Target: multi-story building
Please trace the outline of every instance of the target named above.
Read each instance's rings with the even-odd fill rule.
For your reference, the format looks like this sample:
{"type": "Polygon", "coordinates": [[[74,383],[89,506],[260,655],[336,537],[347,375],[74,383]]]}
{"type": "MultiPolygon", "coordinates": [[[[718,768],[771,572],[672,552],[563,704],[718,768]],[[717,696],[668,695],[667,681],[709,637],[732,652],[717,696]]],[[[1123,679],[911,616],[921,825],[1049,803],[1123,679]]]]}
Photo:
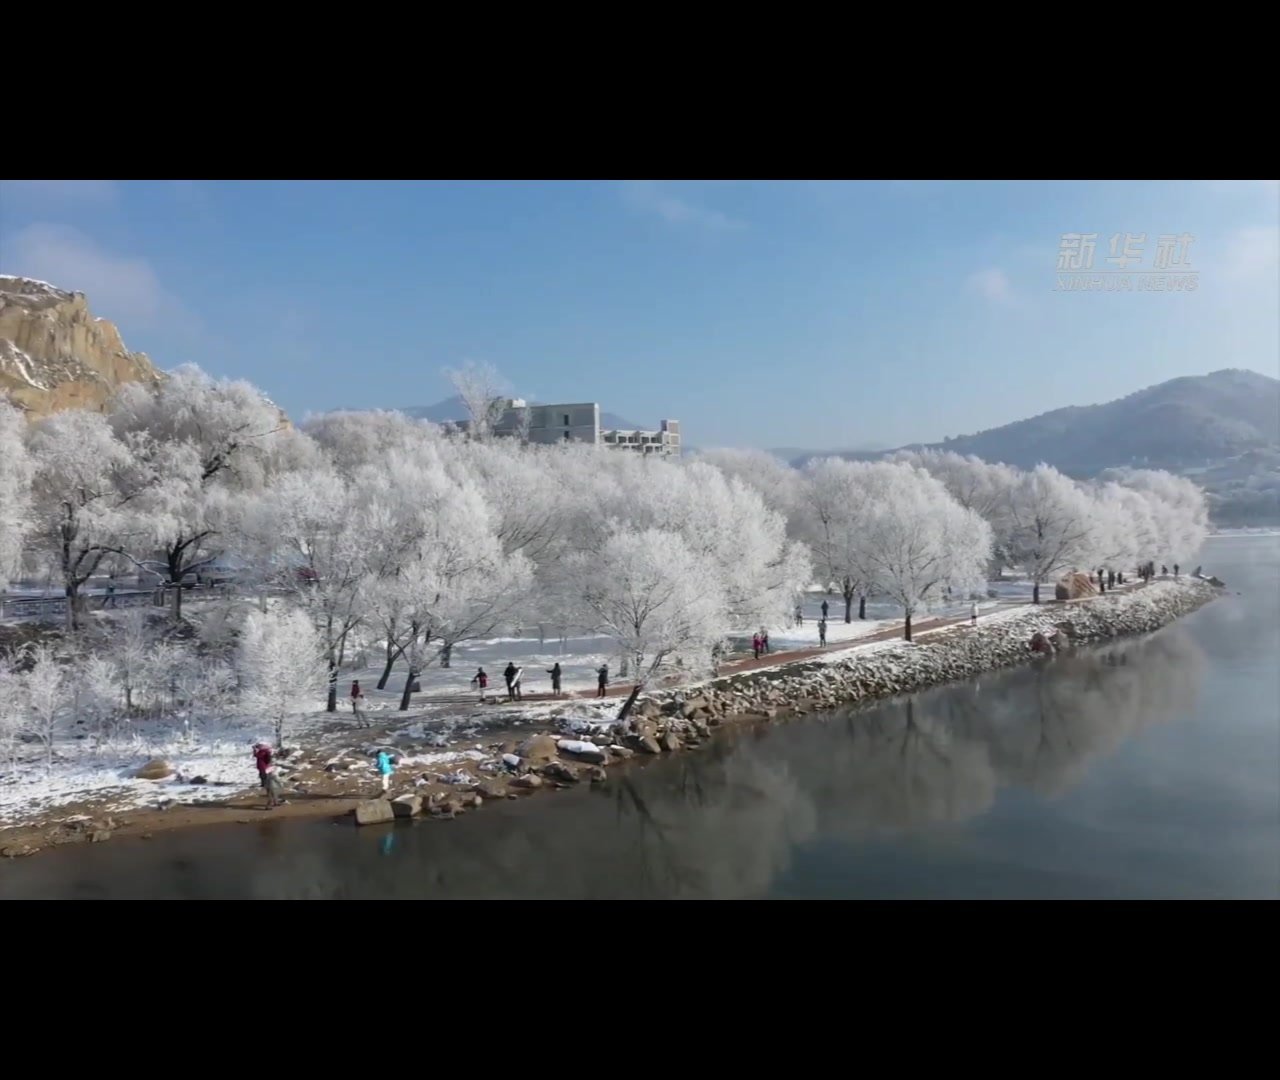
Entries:
{"type": "Polygon", "coordinates": [[[663,419],[658,430],[608,430],[601,433],[601,440],[604,445],[609,447],[634,451],[643,454],[654,454],[668,456],[681,456],[681,442],[679,422],[671,419],[663,419]]]}
{"type": "Polygon", "coordinates": [[[547,444],[568,441],[586,442],[595,445],[600,443],[600,409],[597,403],[552,404],[531,406],[521,399],[508,399],[506,407],[494,426],[494,434],[522,436],[530,442],[547,444]]]}
{"type": "Polygon", "coordinates": [[[492,427],[495,435],[520,437],[530,442],[548,444],[570,441],[633,451],[645,455],[681,456],[681,441],[679,421],[663,419],[658,430],[601,430],[599,403],[581,403],[530,405],[522,399],[505,399],[503,411],[492,427]]]}

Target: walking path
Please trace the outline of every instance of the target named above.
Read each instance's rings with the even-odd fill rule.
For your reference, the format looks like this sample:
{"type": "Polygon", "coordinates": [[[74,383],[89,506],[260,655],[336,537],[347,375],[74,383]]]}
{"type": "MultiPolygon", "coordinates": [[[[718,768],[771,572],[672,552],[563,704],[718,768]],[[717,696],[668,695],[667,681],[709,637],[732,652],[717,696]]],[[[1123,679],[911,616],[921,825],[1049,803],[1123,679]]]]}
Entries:
{"type": "MultiPolygon", "coordinates": [[[[721,663],[716,670],[716,678],[748,671],[772,667],[835,652],[853,651],[872,643],[902,639],[904,623],[900,621],[879,631],[853,639],[816,646],[764,654],[758,658],[747,656],[721,663]]],[[[546,692],[525,693],[518,701],[530,703],[543,703],[558,700],[601,700],[595,691],[585,690],[576,692],[566,691],[558,697],[546,692]]],[[[971,622],[970,616],[960,616],[927,618],[912,625],[913,638],[921,634],[971,622]]],[[[625,698],[633,691],[635,683],[613,683],[606,688],[605,698],[625,698]]],[[[1012,607],[1030,606],[1029,602],[1001,602],[998,608],[979,614],[979,620],[1012,607]]],[[[443,699],[433,698],[429,704],[477,703],[474,696],[443,699]]],[[[510,704],[503,688],[499,687],[490,692],[489,700],[499,704],[510,704]]],[[[664,684],[656,684],[651,688],[658,689],[664,684]]]]}
{"type": "MultiPolygon", "coordinates": [[[[884,628],[864,636],[827,644],[764,654],[758,658],[747,656],[725,661],[718,666],[715,678],[809,659],[830,653],[851,652],[873,643],[902,639],[904,623],[900,620],[884,628]]],[[[565,691],[558,697],[548,692],[531,692],[516,699],[522,703],[539,703],[602,700],[595,690],[565,691]]],[[[928,617],[913,624],[913,639],[919,636],[971,622],[970,615],[928,617]]],[[[479,704],[474,694],[451,694],[445,697],[416,698],[414,704],[418,706],[463,705],[479,704]]],[[[979,621],[1015,608],[1032,607],[1031,600],[1001,600],[996,607],[979,613],[979,621]]],[[[603,697],[607,699],[626,698],[634,688],[634,682],[618,682],[608,686],[603,697]]],[[[504,705],[515,704],[508,700],[504,687],[499,683],[489,689],[486,703],[504,705]]],[[[1105,595],[1100,593],[1070,601],[1046,600],[1039,605],[1043,610],[1084,602],[1105,595]]],[[[1134,581],[1106,590],[1128,592],[1145,587],[1146,582],[1134,581]]],[[[651,685],[654,690],[670,688],[679,685],[679,675],[651,685]]]]}

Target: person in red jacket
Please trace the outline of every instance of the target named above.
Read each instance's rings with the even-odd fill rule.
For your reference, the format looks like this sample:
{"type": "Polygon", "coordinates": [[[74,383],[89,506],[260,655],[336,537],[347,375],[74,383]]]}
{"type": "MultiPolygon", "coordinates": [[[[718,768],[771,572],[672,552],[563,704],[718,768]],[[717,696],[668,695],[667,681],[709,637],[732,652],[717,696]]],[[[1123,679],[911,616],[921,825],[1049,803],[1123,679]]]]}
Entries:
{"type": "Polygon", "coordinates": [[[276,775],[270,747],[260,742],[254,744],[253,753],[261,785],[266,793],[268,810],[278,805],[281,801],[278,796],[278,779],[276,775]]]}

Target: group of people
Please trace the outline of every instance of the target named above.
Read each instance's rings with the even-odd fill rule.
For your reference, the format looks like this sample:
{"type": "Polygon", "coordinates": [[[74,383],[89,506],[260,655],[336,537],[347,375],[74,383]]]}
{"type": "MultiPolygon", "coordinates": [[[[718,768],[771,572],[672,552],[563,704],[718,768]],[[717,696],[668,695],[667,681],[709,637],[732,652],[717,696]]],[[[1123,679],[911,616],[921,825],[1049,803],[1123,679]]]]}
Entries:
{"type": "MultiPolygon", "coordinates": [[[[518,667],[510,660],[503,673],[507,688],[508,701],[522,700],[522,685],[523,667],[518,667]]],[[[561,663],[556,661],[551,669],[545,669],[551,681],[551,692],[554,697],[563,696],[561,663]]],[[[481,666],[470,681],[471,685],[479,690],[479,701],[485,703],[489,677],[481,666]]],[[[608,665],[604,664],[597,671],[597,697],[606,697],[609,677],[608,665]]]]}
{"type": "Polygon", "coordinates": [[[758,659],[763,655],[770,653],[768,632],[765,628],[754,633],[752,639],[753,658],[758,659]]]}
{"type": "MultiPolygon", "coordinates": [[[[271,809],[288,803],[281,796],[281,784],[272,748],[266,743],[260,741],[253,744],[252,752],[260,784],[266,796],[266,808],[271,809]]],[[[397,756],[391,751],[385,748],[380,748],[374,757],[374,767],[380,779],[381,789],[384,794],[389,792],[390,783],[397,763],[397,756]]]]}

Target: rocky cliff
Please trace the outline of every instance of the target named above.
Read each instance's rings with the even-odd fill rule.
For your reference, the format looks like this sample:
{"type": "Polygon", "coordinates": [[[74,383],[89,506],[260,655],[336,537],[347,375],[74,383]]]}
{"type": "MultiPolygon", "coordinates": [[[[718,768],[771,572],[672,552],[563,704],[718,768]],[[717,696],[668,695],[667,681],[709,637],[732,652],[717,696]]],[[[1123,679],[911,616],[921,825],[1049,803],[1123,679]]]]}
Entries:
{"type": "Polygon", "coordinates": [[[133,381],[157,381],[162,377],[145,354],[128,351],[115,325],[90,313],[84,293],[63,291],[47,283],[24,278],[0,275],[0,397],[6,394],[11,402],[35,418],[68,408],[100,408],[120,384],[133,381]]]}

